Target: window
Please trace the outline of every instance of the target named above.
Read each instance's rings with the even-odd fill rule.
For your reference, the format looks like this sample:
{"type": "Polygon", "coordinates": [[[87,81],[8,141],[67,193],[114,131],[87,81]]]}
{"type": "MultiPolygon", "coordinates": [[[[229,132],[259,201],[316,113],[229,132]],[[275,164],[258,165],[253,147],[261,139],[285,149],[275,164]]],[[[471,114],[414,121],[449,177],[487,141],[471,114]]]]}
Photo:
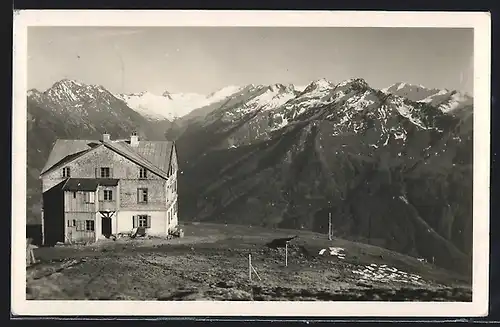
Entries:
{"type": "Polygon", "coordinates": [[[110,178],[111,174],[110,173],[110,168],[108,167],[101,167],[100,170],[100,177],[103,178],[110,178]]]}
{"type": "Polygon", "coordinates": [[[70,167],[64,167],[62,171],[63,178],[69,178],[70,176],[70,167]]]}
{"type": "Polygon", "coordinates": [[[88,203],[95,203],[95,193],[93,192],[85,192],[85,202],[88,203]]]}
{"type": "Polygon", "coordinates": [[[103,190],[104,201],[111,201],[113,200],[112,195],[112,190],[103,190]]]}
{"type": "Polygon", "coordinates": [[[133,228],[139,228],[137,227],[146,228],[150,228],[151,226],[151,216],[147,215],[136,215],[138,216],[133,216],[133,228]]]}
{"type": "Polygon", "coordinates": [[[68,220],[67,223],[67,227],[75,227],[76,225],[76,220],[74,219],[72,220],[68,220]]]}
{"type": "Polygon", "coordinates": [[[86,220],[85,223],[85,230],[88,231],[93,231],[95,230],[94,221],[92,220],[86,220]]]}
{"type": "Polygon", "coordinates": [[[146,179],[147,177],[147,170],[148,169],[144,168],[141,167],[139,171],[139,178],[142,179],[146,179]]]}
{"type": "Polygon", "coordinates": [[[77,192],[73,192],[73,198],[76,198],[77,192]]]}
{"type": "Polygon", "coordinates": [[[138,203],[147,203],[148,201],[148,189],[146,188],[138,188],[138,203]]]}
{"type": "Polygon", "coordinates": [[[79,221],[81,220],[77,221],[76,222],[76,230],[79,231],[84,231],[85,229],[85,221],[79,221]]]}
{"type": "Polygon", "coordinates": [[[78,231],[94,231],[95,229],[95,224],[94,220],[73,220],[74,225],[75,224],[77,232],[78,231]]]}

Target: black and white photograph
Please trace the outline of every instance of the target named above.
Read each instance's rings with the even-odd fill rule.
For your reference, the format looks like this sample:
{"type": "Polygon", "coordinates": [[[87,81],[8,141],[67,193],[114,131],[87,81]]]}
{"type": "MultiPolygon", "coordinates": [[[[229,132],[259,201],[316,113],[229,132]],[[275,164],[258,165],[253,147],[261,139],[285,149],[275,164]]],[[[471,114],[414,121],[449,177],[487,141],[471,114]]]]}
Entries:
{"type": "Polygon", "coordinates": [[[20,313],[84,314],[219,315],[310,315],[397,315],[486,314],[488,278],[490,61],[490,16],[480,13],[370,13],[188,12],[22,11],[14,15],[13,214],[13,300],[20,313]]]}

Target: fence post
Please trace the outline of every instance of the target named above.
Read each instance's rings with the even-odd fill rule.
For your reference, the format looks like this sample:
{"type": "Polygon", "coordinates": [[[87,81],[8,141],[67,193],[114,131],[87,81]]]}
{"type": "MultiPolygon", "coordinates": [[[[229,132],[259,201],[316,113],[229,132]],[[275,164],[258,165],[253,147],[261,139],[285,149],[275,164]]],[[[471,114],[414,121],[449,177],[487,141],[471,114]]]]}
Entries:
{"type": "Polygon", "coordinates": [[[252,269],[251,258],[251,254],[249,254],[249,278],[250,282],[252,278],[252,269]]]}
{"type": "Polygon", "coordinates": [[[41,212],[41,244],[42,246],[45,245],[45,229],[44,231],[45,223],[44,214],[44,210],[42,207],[41,212]]]}
{"type": "Polygon", "coordinates": [[[286,242],[285,245],[285,265],[287,268],[287,264],[288,260],[287,261],[288,253],[288,242],[286,242]]]}
{"type": "Polygon", "coordinates": [[[329,240],[332,240],[332,230],[331,232],[332,228],[331,216],[331,212],[329,212],[329,217],[328,232],[328,236],[329,240]]]}

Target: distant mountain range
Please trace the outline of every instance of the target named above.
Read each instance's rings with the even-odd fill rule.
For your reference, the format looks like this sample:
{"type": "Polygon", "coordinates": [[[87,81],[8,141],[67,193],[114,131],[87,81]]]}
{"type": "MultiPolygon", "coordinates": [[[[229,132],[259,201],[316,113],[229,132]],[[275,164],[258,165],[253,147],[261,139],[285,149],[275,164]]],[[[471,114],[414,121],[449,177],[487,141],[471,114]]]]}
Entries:
{"type": "Polygon", "coordinates": [[[410,100],[418,102],[427,103],[438,108],[444,112],[450,113],[462,110],[468,111],[470,106],[473,104],[473,97],[466,93],[455,91],[457,90],[449,90],[445,89],[441,90],[437,89],[428,89],[421,85],[414,85],[400,82],[395,84],[390,87],[383,90],[383,92],[397,95],[408,98],[410,100]]]}
{"type": "Polygon", "coordinates": [[[242,87],[232,86],[228,86],[208,95],[192,93],[171,93],[166,91],[161,95],[156,95],[147,91],[138,93],[128,94],[117,94],[116,97],[124,101],[128,106],[148,119],[157,120],[167,119],[171,121],[186,115],[193,110],[221,100],[239,91],[242,87]]]}
{"type": "Polygon", "coordinates": [[[472,144],[473,98],[462,92],[432,89],[399,82],[383,90],[373,89],[360,77],[335,84],[325,79],[315,80],[305,87],[284,84],[231,86],[207,95],[165,93],[159,96],[146,93],[114,95],[101,86],[89,85],[69,80],[61,80],[44,92],[30,90],[28,97],[28,217],[31,222],[38,219],[41,199],[38,175],[56,138],[98,138],[105,130],[115,138],[128,137],[132,130],[138,131],[142,138],[177,140],[181,171],[179,187],[181,220],[232,222],[256,225],[325,231],[328,213],[331,212],[336,234],[343,237],[378,245],[401,252],[427,258],[451,269],[470,270],[472,246],[472,144]]]}

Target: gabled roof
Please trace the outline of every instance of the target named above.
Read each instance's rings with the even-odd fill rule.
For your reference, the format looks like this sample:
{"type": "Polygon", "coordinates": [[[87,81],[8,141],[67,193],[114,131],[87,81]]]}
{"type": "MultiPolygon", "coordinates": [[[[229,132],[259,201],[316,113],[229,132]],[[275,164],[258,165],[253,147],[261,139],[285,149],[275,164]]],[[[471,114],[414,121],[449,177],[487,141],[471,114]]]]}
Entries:
{"type": "Polygon", "coordinates": [[[81,155],[87,152],[100,145],[101,143],[100,141],[88,140],[68,140],[58,139],[54,145],[52,149],[45,165],[41,172],[43,174],[48,171],[52,169],[65,164],[72,161],[81,155]]]}
{"type": "Polygon", "coordinates": [[[100,146],[104,146],[121,155],[139,165],[147,169],[153,173],[163,178],[168,178],[168,171],[171,154],[173,147],[173,143],[168,141],[139,141],[137,146],[132,146],[126,141],[111,141],[107,142],[86,140],[57,140],[50,154],[46,164],[40,173],[42,175],[56,168],[68,163],[100,146]]]}
{"type": "Polygon", "coordinates": [[[68,178],[62,188],[65,191],[95,191],[99,185],[104,186],[117,186],[119,179],[111,179],[89,178],[68,178]]]}
{"type": "Polygon", "coordinates": [[[167,179],[168,177],[167,170],[168,172],[168,165],[170,157],[170,153],[172,148],[172,143],[165,141],[161,142],[143,141],[139,141],[138,145],[133,147],[126,142],[120,141],[116,142],[103,142],[104,146],[105,146],[143,167],[163,178],[167,179]],[[150,146],[155,143],[160,146],[150,146]],[[154,151],[157,148],[158,152],[154,151]],[[169,151],[163,151],[161,150],[168,150],[169,151]]]}

